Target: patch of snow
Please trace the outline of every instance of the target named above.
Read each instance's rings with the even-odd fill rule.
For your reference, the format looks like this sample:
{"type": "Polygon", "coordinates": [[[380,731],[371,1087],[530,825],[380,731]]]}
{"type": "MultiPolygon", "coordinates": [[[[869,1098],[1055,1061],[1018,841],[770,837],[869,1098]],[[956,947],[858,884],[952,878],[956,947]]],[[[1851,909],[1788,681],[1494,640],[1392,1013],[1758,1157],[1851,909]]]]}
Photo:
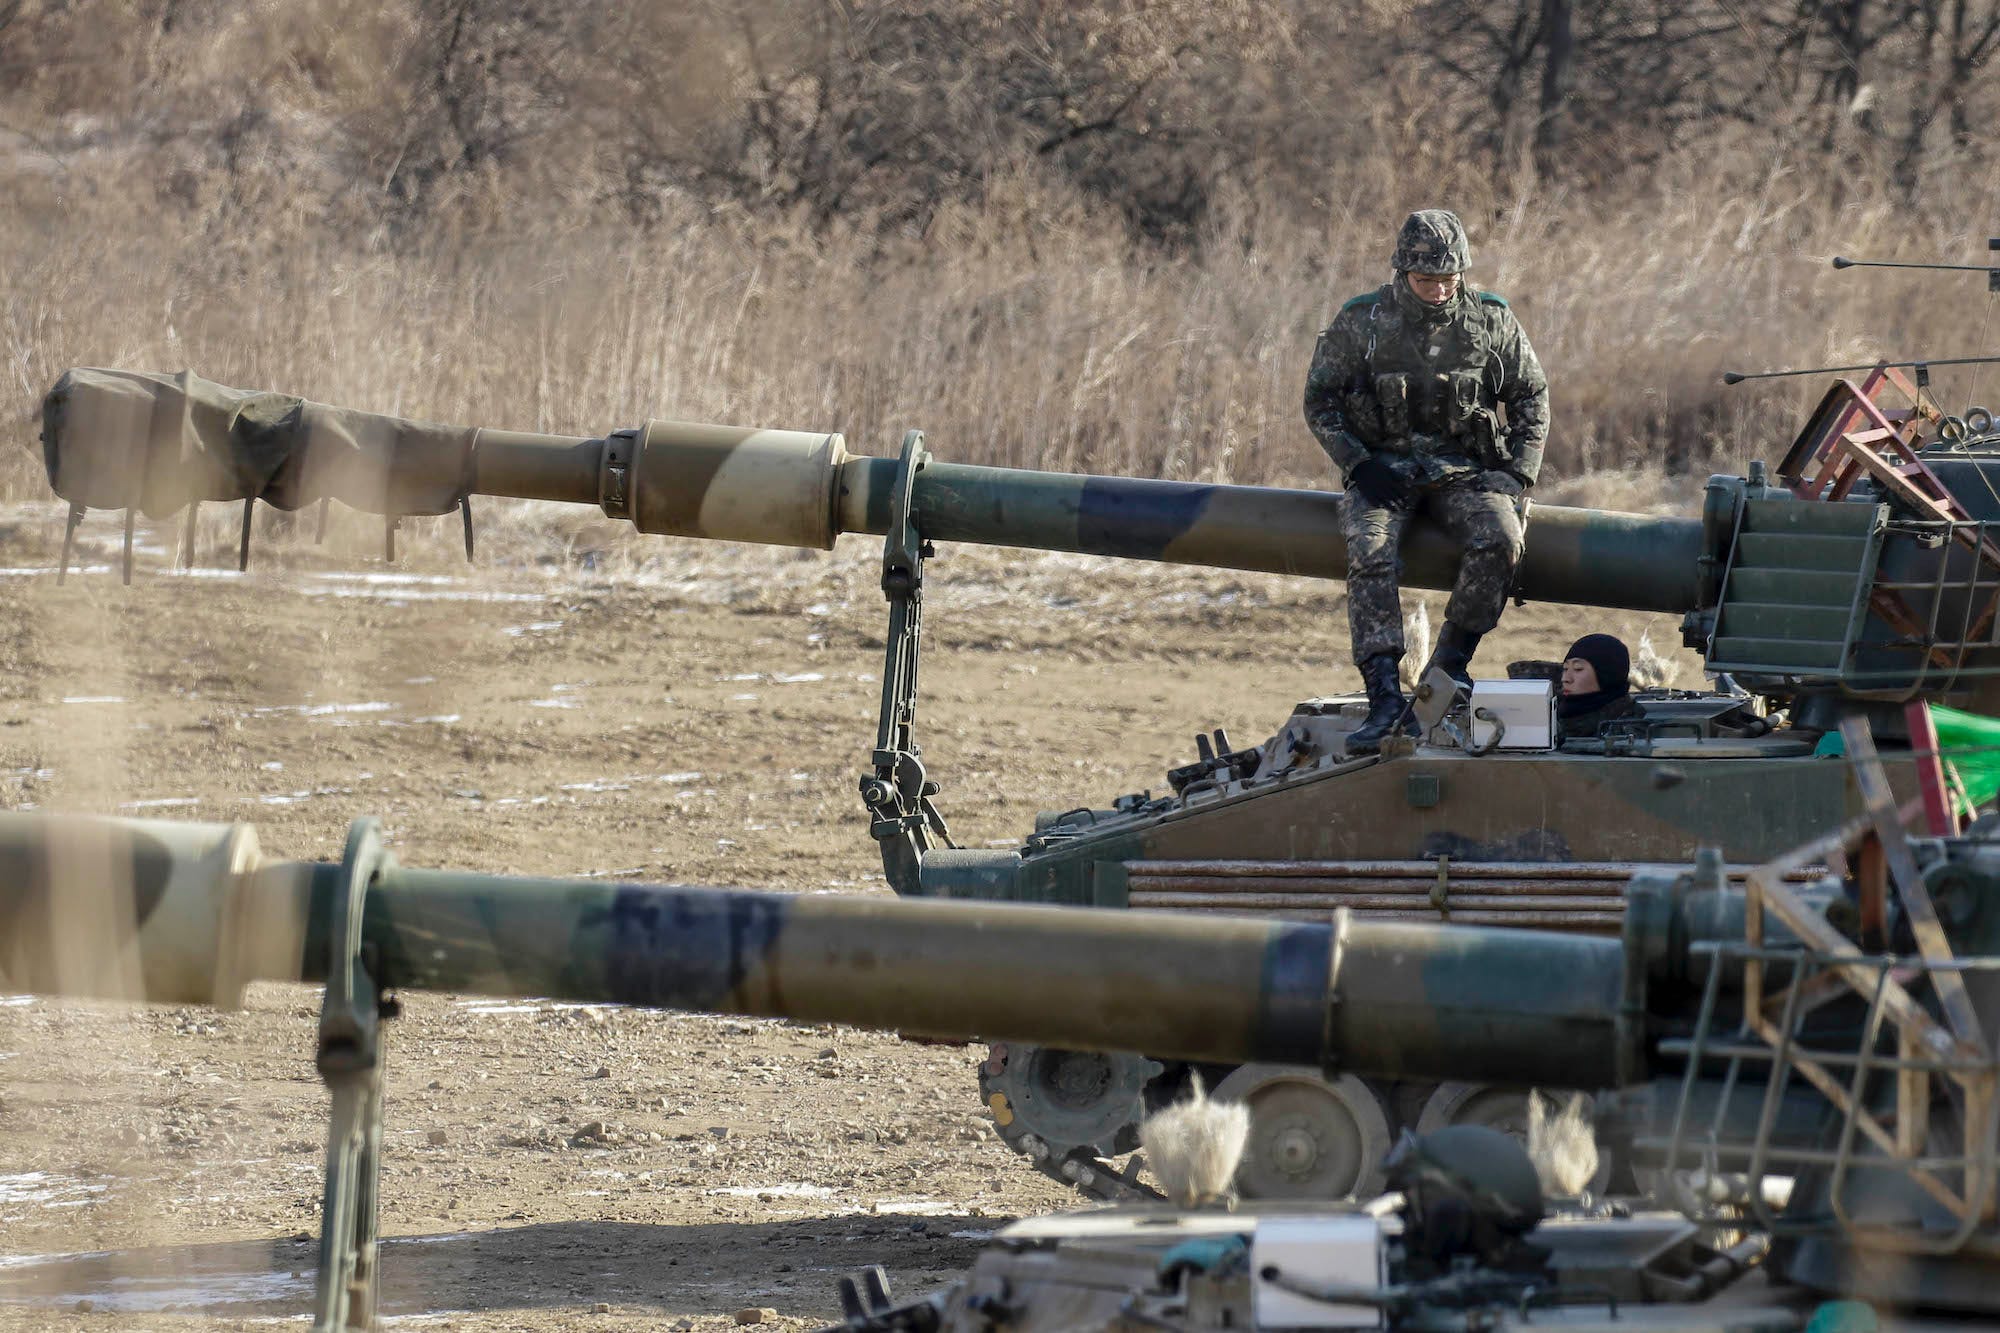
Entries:
{"type": "MultiPolygon", "coordinates": [[[[0,568],[0,577],[20,578],[28,577],[52,576],[57,572],[54,566],[44,568],[40,567],[16,567],[0,568]]],[[[71,567],[69,575],[109,574],[112,568],[109,564],[71,567]]]]}
{"type": "Polygon", "coordinates": [[[41,1305],[54,1303],[71,1304],[80,1299],[89,1299],[98,1311],[125,1313],[153,1313],[188,1307],[199,1309],[241,1304],[291,1302],[312,1294],[313,1278],[282,1273],[220,1274],[205,1278],[177,1273],[154,1276],[116,1276],[56,1295],[48,1293],[10,1295],[0,1288],[0,1303],[41,1305]]]}
{"type": "Polygon", "coordinates": [[[336,703],[257,706],[251,710],[253,714],[262,715],[289,713],[310,717],[360,713],[374,713],[394,710],[398,705],[380,700],[361,703],[349,704],[336,703]]]}
{"type": "Polygon", "coordinates": [[[549,600],[546,594],[537,593],[463,589],[437,590],[417,590],[401,588],[329,587],[302,589],[305,595],[314,597],[359,598],[382,600],[398,605],[414,602],[512,603],[543,603],[549,600]]]}
{"type": "MultiPolygon", "coordinates": [[[[879,1212],[926,1216],[941,1215],[952,1211],[957,1205],[949,1201],[935,1199],[929,1196],[899,1196],[871,1201],[873,1208],[879,1212]]],[[[851,1211],[864,1211],[869,1205],[859,1205],[851,1211]]]]}
{"type": "Polygon", "coordinates": [[[309,572],[306,577],[310,580],[324,583],[351,584],[378,587],[392,586],[403,587],[420,585],[431,586],[449,586],[461,583],[462,579],[447,575],[430,575],[393,571],[374,571],[352,572],[309,572]]]}
{"type": "Polygon", "coordinates": [[[41,1172],[0,1175],[0,1204],[31,1204],[45,1207],[78,1206],[95,1200],[91,1197],[106,1192],[106,1185],[89,1183],[73,1178],[41,1172]]]}

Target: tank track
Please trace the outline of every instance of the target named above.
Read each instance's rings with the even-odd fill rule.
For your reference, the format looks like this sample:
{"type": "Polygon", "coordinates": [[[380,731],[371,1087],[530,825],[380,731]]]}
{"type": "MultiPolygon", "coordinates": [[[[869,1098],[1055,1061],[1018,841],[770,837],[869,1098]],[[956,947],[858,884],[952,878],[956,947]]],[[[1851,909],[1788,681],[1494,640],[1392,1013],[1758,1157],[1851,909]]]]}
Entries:
{"type": "Polygon", "coordinates": [[[1165,1196],[1150,1184],[1136,1176],[1136,1170],[1144,1164],[1136,1152],[1123,1169],[1111,1161],[1076,1148],[1058,1160],[1045,1143],[1031,1133],[1020,1131],[1011,1136],[1003,1129],[999,1135],[1005,1144],[1028,1159],[1039,1172],[1095,1202],[1116,1203],[1163,1201],[1165,1196]]]}

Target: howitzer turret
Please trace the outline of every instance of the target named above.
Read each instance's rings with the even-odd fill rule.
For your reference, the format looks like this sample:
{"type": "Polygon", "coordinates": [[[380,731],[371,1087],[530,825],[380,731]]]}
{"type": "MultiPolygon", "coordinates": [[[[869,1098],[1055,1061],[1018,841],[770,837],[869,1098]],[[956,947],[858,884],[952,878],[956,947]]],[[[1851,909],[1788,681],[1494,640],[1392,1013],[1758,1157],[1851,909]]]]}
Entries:
{"type": "MultiPolygon", "coordinates": [[[[244,827],[0,815],[0,986],[214,1004],[249,979],[326,980],[318,1063],[334,1094],[320,1294],[322,1328],[366,1327],[371,1302],[383,1022],[394,990],[444,989],[854,1023],[915,1033],[1145,1049],[1199,1062],[1270,1060],[1387,1075],[1520,1072],[1541,1084],[1630,1089],[1605,1110],[1643,1159],[1711,1221],[1774,1239],[1783,1274],[1821,1290],[1975,1311],[1996,1308],[1981,1272],[1994,1245],[1995,1057],[1987,1034],[1999,1028],[2000,850],[1977,841],[1906,844],[1883,822],[1844,830],[1752,875],[1747,894],[1722,885],[1714,867],[1636,884],[1622,938],[1366,921],[1342,911],[1330,922],[1190,921],[1169,916],[526,879],[401,868],[363,820],[339,863],[269,861],[244,827]],[[1867,832],[1884,839],[1891,879],[1789,889],[1783,872],[1814,859],[1837,860],[1867,832]],[[1911,952],[1863,953],[1840,933],[1838,922],[1907,942],[1911,952]],[[980,985],[1003,968],[1031,985],[980,985]],[[1782,1176],[1790,1202],[1776,1204],[1768,1187],[1782,1176]]],[[[1465,1291],[1466,1265],[1447,1263],[1427,1292],[1341,1297],[1377,1306],[1465,1299],[1476,1312],[1528,1300],[1602,1300],[1598,1274],[1563,1294],[1563,1236],[1549,1233],[1558,1257],[1465,1291]]],[[[1700,1281],[1636,1270],[1620,1279],[1620,1299],[1700,1299],[1763,1255],[1751,1246],[1700,1281]]],[[[1390,1238],[1359,1223],[1342,1233],[1392,1258],[1390,1238]]]]}
{"type": "MultiPolygon", "coordinates": [[[[1945,419],[1889,367],[1860,380],[1838,382],[1774,468],[1709,479],[1697,515],[1665,517],[1532,505],[1519,597],[1681,615],[1683,636],[1719,678],[1714,689],[1642,692],[1635,715],[1588,736],[1562,736],[1547,687],[1512,681],[1504,701],[1443,684],[1417,705],[1424,735],[1383,755],[1349,757],[1344,743],[1363,711],[1348,697],[1308,699],[1266,740],[1239,748],[1204,728],[1196,755],[1156,789],[1064,801],[1014,848],[962,849],[952,838],[917,736],[917,680],[924,569],[935,542],[963,541],[1338,578],[1345,567],[1334,493],[970,467],[934,459],[914,431],[894,459],[851,456],[840,434],[655,422],[588,438],[427,424],[174,377],[82,370],[65,375],[45,404],[44,440],[51,481],[73,509],[123,507],[161,516],[205,500],[245,502],[264,501],[289,510],[331,498],[383,516],[392,539],[400,515],[463,513],[470,550],[474,495],[593,505],[652,534],[825,548],[843,532],[881,536],[889,620],[878,725],[859,787],[890,885],[900,894],[1265,916],[1509,924],[1609,935],[1622,928],[1629,875],[1718,845],[1733,877],[1860,810],[1848,766],[1827,758],[1841,718],[1866,713],[1888,749],[1934,751],[1926,699],[1990,708],[1999,674],[2000,436],[1985,413],[1945,419]]],[[[1519,1085],[1490,1096],[1467,1070],[1445,1084],[1320,1081],[1223,1069],[1220,1095],[1290,1101],[1300,1132],[1253,1142],[1247,1193],[1338,1196],[1372,1187],[1395,1130],[1469,1119],[1512,1125],[1527,1103],[1519,1085]]],[[[1083,1056],[1014,1041],[981,1066],[981,1102],[1004,1108],[1001,1134],[1051,1175],[1114,1195],[1139,1117],[1178,1092],[1188,1066],[1153,1052],[1083,1056]]],[[[1451,544],[1419,522],[1405,551],[1406,583],[1448,586],[1451,544]]],[[[1947,783],[1936,765],[1891,767],[1899,799],[1922,797],[1935,831],[1949,825],[1947,783]]]]}

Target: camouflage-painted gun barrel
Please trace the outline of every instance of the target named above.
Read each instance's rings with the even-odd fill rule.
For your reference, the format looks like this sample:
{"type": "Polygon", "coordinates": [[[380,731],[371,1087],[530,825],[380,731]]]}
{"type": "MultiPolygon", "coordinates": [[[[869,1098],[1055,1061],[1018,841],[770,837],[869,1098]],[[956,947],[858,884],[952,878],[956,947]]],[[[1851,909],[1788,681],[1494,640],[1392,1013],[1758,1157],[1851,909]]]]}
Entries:
{"type": "MultiPolygon", "coordinates": [[[[906,482],[918,530],[926,538],[1333,578],[1347,572],[1336,493],[1054,473],[917,460],[849,456],[842,435],[657,421],[595,439],[451,426],[333,407],[275,393],[229,389],[187,373],[173,376],[79,368],[66,373],[45,399],[43,441],[51,482],[58,493],[82,508],[139,508],[159,516],[194,501],[259,499],[290,510],[329,496],[359,509],[392,515],[446,513],[473,494],[597,505],[648,533],[826,549],[844,532],[886,535],[906,482]]],[[[1518,590],[1529,599],[1679,613],[1699,606],[1704,534],[1700,520],[1535,505],[1518,590]]],[[[1455,575],[1456,553],[1444,535],[1420,522],[1403,549],[1408,584],[1449,588],[1455,575]]]]}
{"type": "MultiPolygon", "coordinates": [[[[1141,1050],[1182,1059],[1346,1067],[1373,1073],[1525,1080],[1549,1086],[1607,1086],[1618,1071],[1623,957],[1619,941],[1512,931],[1370,923],[1338,914],[1334,924],[1212,919],[987,903],[765,893],[504,877],[401,868],[383,857],[366,892],[361,935],[375,982],[387,987],[571,1000],[844,1023],[934,1037],[1024,1040],[1080,1049],[1141,1050]]],[[[248,980],[324,980],[332,957],[328,926],[352,865],[264,859],[249,827],[0,814],[0,989],[230,1005],[248,980]]]]}
{"type": "MultiPolygon", "coordinates": [[[[606,441],[480,432],[475,443],[479,490],[497,495],[600,503],[647,533],[826,548],[839,533],[886,534],[899,481],[899,460],[846,455],[842,437],[653,421],[632,434],[631,462],[622,464],[606,441]],[[628,469],[622,504],[602,480],[607,456],[628,469]]],[[[1070,552],[1329,578],[1344,578],[1348,566],[1339,527],[1339,493],[1059,473],[932,462],[914,477],[911,502],[921,531],[929,539],[1070,552]]],[[[1518,591],[1528,598],[1660,612],[1695,608],[1702,531],[1697,520],[1536,505],[1518,591]]],[[[1407,583],[1449,589],[1456,570],[1456,549],[1442,533],[1420,523],[1405,550],[1407,583]]]]}

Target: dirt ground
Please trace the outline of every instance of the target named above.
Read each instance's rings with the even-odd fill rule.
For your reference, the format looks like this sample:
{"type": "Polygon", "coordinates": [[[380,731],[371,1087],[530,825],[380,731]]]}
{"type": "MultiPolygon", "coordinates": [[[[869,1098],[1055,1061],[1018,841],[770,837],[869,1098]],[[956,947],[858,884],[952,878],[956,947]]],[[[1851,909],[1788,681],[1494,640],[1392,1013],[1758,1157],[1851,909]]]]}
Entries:
{"type": "MultiPolygon", "coordinates": [[[[135,585],[119,586],[114,516],[92,516],[80,547],[85,571],[55,585],[60,511],[40,505],[0,514],[0,806],[256,824],[268,853],[336,859],[349,820],[377,815],[405,865],[859,893],[887,893],[854,787],[874,737],[884,617],[873,542],[848,537],[832,556],[623,538],[601,524],[557,533],[528,517],[483,534],[479,566],[447,560],[448,537],[416,534],[396,567],[337,542],[325,553],[284,532],[238,576],[231,528],[204,529],[204,558],[230,570],[171,571],[172,530],[142,524],[135,585]]],[[[843,1029],[413,993],[391,1031],[382,1199],[384,1326],[465,1330],[726,1329],[739,1308],[768,1307],[788,1329],[835,1320],[837,1276],[879,1261],[906,1297],[942,1284],[1004,1220],[1071,1202],[996,1141],[975,1097],[974,1051],[843,1029]]],[[[317,993],[261,984],[237,1013],[0,998],[0,1329],[250,1328],[304,1321],[310,1295],[327,1099],[310,1062],[317,993]]],[[[1165,767],[1192,759],[1194,732],[1224,726],[1239,743],[1271,734],[1298,698],[1354,688],[1339,585],[1027,553],[947,549],[931,566],[920,734],[955,834],[969,847],[1018,843],[1036,814],[1164,784],[1165,767]]],[[[1557,654],[1578,632],[1605,628],[1670,648],[1675,625],[1661,619],[1533,606],[1512,611],[1481,664],[1557,654]]]]}

